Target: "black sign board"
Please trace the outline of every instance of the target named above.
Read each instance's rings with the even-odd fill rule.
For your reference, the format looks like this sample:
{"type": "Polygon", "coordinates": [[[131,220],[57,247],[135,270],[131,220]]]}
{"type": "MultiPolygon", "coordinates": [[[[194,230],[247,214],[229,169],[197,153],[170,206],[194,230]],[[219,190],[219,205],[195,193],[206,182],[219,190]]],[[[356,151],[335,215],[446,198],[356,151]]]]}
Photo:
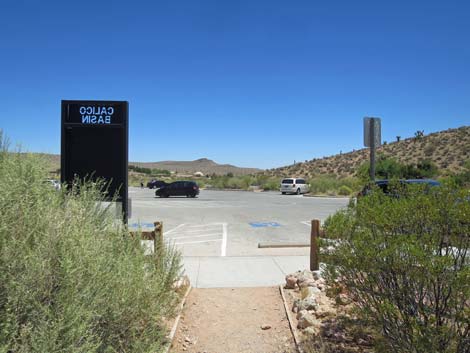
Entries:
{"type": "Polygon", "coordinates": [[[116,195],[117,201],[122,203],[125,222],[127,221],[128,201],[128,101],[86,101],[64,100],[61,103],[62,112],[61,137],[61,182],[70,185],[76,177],[94,180],[103,179],[108,183],[107,196],[111,198],[116,195]]]}

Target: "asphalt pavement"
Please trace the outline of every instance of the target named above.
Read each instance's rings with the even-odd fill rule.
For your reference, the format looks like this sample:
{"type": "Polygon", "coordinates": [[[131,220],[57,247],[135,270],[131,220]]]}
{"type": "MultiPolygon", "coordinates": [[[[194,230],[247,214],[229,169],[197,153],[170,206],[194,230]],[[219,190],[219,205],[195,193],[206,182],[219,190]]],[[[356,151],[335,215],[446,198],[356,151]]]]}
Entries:
{"type": "Polygon", "coordinates": [[[295,242],[308,243],[310,236],[310,220],[316,219],[324,220],[339,209],[346,206],[348,202],[348,198],[306,197],[299,195],[282,195],[277,192],[255,192],[202,190],[197,198],[176,197],[166,198],[156,198],[154,190],[130,187],[129,196],[132,200],[132,213],[128,223],[134,227],[140,226],[144,229],[152,228],[154,221],[163,221],[165,241],[179,249],[183,256],[185,271],[194,287],[245,287],[275,285],[282,283],[286,274],[301,269],[309,268],[309,248],[291,248],[259,249],[258,242],[295,242]]]}

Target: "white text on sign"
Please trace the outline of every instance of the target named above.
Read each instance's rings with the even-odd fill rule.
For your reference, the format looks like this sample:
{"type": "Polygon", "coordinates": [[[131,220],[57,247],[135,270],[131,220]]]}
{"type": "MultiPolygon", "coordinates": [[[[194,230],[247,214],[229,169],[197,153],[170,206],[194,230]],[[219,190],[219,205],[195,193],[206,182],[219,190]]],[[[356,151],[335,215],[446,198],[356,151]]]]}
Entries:
{"type": "Polygon", "coordinates": [[[81,115],[81,120],[83,124],[112,124],[112,117],[114,113],[114,107],[96,106],[80,106],[79,111],[81,115]]]}

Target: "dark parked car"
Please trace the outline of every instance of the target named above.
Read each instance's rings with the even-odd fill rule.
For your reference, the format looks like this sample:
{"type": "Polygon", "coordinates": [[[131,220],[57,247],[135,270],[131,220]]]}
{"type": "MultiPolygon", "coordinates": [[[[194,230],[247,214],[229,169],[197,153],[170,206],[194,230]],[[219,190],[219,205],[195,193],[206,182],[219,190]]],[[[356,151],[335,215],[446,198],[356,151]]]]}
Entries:
{"type": "Polygon", "coordinates": [[[167,183],[163,181],[153,179],[147,183],[147,187],[151,189],[156,188],[163,187],[161,186],[167,185],[167,183]]]}
{"type": "Polygon", "coordinates": [[[199,193],[199,189],[198,185],[194,182],[190,181],[177,181],[172,183],[161,186],[160,188],[156,190],[155,195],[161,197],[177,196],[196,197],[199,193]]]}
{"type": "MultiPolygon", "coordinates": [[[[407,179],[405,180],[397,180],[402,185],[425,185],[428,187],[440,186],[440,182],[430,179],[407,179]]],[[[398,197],[397,190],[390,190],[390,186],[393,181],[389,180],[377,180],[374,185],[378,187],[387,195],[394,196],[398,197]]],[[[370,184],[364,187],[362,191],[358,195],[358,197],[365,196],[371,193],[372,189],[372,185],[370,184]]]]}

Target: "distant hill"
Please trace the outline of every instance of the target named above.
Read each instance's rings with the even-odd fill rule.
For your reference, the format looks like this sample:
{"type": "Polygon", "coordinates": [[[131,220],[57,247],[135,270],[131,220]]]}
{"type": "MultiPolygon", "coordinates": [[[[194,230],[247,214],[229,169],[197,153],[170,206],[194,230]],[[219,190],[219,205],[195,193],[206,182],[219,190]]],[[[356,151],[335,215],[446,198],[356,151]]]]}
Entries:
{"type": "MultiPolygon", "coordinates": [[[[201,172],[206,175],[209,174],[224,175],[230,173],[234,175],[243,175],[257,173],[262,171],[261,169],[253,168],[244,168],[235,166],[228,164],[219,164],[211,160],[204,158],[203,158],[192,161],[173,161],[151,162],[129,162],[129,165],[133,165],[153,169],[162,169],[176,172],[179,174],[193,174],[196,172],[201,172]]],[[[60,155],[38,153],[49,162],[50,170],[54,171],[60,168],[60,155]]]]}
{"type": "MultiPolygon", "coordinates": [[[[398,142],[387,143],[377,149],[377,154],[382,154],[386,156],[393,157],[399,161],[407,164],[416,163],[421,160],[427,159],[436,164],[442,174],[447,174],[462,171],[465,161],[470,160],[470,126],[463,126],[463,127],[432,133],[419,138],[412,137],[404,139],[398,142]]],[[[369,149],[364,148],[359,150],[318,159],[314,159],[293,165],[272,169],[264,171],[264,174],[276,176],[295,176],[310,177],[329,174],[344,177],[353,176],[360,165],[369,160],[369,149]]]]}
{"type": "Polygon", "coordinates": [[[234,175],[243,175],[257,173],[262,171],[261,169],[253,168],[244,168],[235,166],[228,164],[219,164],[210,159],[202,158],[192,161],[172,161],[150,162],[129,162],[129,164],[152,169],[163,169],[176,172],[179,174],[192,174],[196,172],[201,172],[206,175],[210,174],[223,175],[230,173],[234,175]]]}

